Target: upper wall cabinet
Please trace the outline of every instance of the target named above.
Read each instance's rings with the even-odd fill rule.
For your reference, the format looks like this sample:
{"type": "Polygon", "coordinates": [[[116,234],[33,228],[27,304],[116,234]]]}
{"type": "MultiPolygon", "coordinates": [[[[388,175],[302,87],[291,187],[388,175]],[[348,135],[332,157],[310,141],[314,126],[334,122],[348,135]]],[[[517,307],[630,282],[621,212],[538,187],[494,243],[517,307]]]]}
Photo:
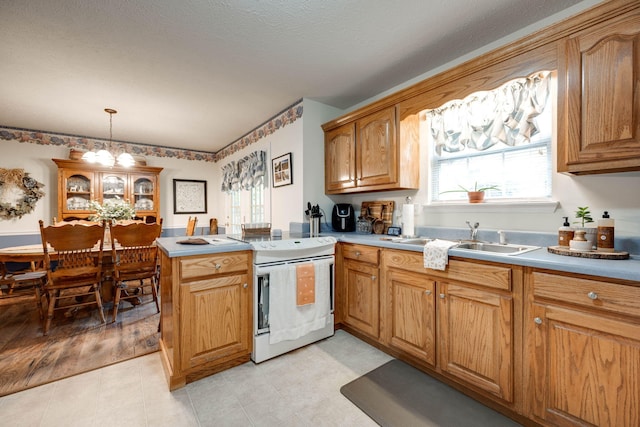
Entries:
{"type": "Polygon", "coordinates": [[[337,126],[325,125],[325,194],[334,194],[407,189],[417,189],[419,185],[418,145],[412,142],[402,143],[397,135],[395,106],[372,113],[353,121],[337,126]]]}
{"type": "Polygon", "coordinates": [[[62,220],[73,218],[86,218],[95,213],[89,209],[89,201],[94,200],[101,204],[113,202],[118,199],[127,200],[133,205],[138,217],[151,217],[155,219],[160,218],[160,200],[159,177],[162,168],[143,166],[127,168],[114,167],[110,168],[88,163],[81,160],[74,160],[52,159],[58,165],[58,206],[57,219],[62,220]]]}
{"type": "Polygon", "coordinates": [[[559,63],[558,171],[579,174],[588,174],[635,170],[640,170],[640,11],[636,10],[575,34],[560,44],[559,63]]]}

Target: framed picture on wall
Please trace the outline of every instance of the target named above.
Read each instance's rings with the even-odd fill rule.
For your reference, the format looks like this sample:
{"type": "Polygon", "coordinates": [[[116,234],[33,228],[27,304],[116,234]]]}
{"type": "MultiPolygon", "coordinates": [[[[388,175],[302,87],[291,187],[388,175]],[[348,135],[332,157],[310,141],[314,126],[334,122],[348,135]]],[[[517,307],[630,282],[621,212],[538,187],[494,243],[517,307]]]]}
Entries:
{"type": "Polygon", "coordinates": [[[272,159],[273,183],[273,187],[279,187],[292,184],[293,183],[292,160],[292,155],[290,152],[279,157],[272,159]]]}
{"type": "Polygon", "coordinates": [[[174,210],[174,214],[186,214],[207,213],[207,181],[197,180],[193,180],[173,179],[174,210]]]}

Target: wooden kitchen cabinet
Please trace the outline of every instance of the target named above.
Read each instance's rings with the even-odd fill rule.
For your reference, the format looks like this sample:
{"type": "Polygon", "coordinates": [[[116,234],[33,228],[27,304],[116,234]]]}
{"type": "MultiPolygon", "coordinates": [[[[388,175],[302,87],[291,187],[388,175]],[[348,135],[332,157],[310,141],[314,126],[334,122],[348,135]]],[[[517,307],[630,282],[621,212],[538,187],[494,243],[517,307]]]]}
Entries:
{"type": "Polygon", "coordinates": [[[360,245],[342,244],[343,264],[343,278],[342,283],[345,291],[341,292],[344,299],[343,304],[344,324],[377,340],[379,335],[379,249],[374,247],[360,245]]]}
{"type": "Polygon", "coordinates": [[[167,379],[171,390],[181,387],[190,382],[248,361],[252,350],[252,257],[251,250],[218,254],[189,256],[170,258],[161,251],[161,328],[162,336],[160,342],[167,379]]]}
{"type": "Polygon", "coordinates": [[[513,373],[514,367],[513,354],[513,301],[511,295],[458,283],[442,281],[438,283],[438,322],[439,366],[441,370],[508,402],[513,401],[513,373]]]}
{"type": "Polygon", "coordinates": [[[85,219],[94,213],[88,208],[89,201],[94,200],[101,204],[113,202],[119,199],[128,201],[133,205],[138,217],[160,218],[160,200],[159,175],[163,168],[143,166],[137,166],[129,168],[115,167],[109,168],[95,164],[88,163],[80,160],[52,159],[58,167],[58,209],[57,216],[58,220],[73,219],[85,219]]]}
{"type": "Polygon", "coordinates": [[[419,167],[418,144],[413,141],[408,141],[403,144],[397,138],[395,107],[389,107],[337,126],[333,123],[323,125],[325,136],[325,194],[334,194],[419,188],[419,167]]]}
{"type": "Polygon", "coordinates": [[[579,174],[640,170],[640,11],[636,9],[626,14],[568,37],[560,46],[558,82],[559,108],[558,133],[558,171],[579,174]]]}
{"type": "Polygon", "coordinates": [[[424,268],[423,253],[398,250],[383,250],[381,268],[384,273],[382,290],[383,314],[381,322],[385,344],[391,348],[418,360],[428,368],[482,392],[508,407],[517,410],[515,372],[521,365],[521,354],[515,350],[521,342],[515,338],[520,324],[515,322],[514,316],[522,311],[517,306],[516,301],[521,301],[522,273],[517,267],[451,259],[446,269],[442,271],[424,268]]]}
{"type": "Polygon", "coordinates": [[[530,418],[545,425],[582,426],[586,425],[630,427],[640,425],[640,413],[638,409],[640,394],[640,287],[598,278],[578,278],[567,275],[532,270],[527,274],[528,304],[525,326],[526,338],[526,355],[525,384],[530,418]]]}
{"type": "Polygon", "coordinates": [[[390,347],[411,355],[435,367],[436,363],[436,333],[435,282],[421,274],[393,269],[388,271],[385,281],[385,291],[388,295],[390,302],[387,307],[385,320],[386,340],[390,347]]]}

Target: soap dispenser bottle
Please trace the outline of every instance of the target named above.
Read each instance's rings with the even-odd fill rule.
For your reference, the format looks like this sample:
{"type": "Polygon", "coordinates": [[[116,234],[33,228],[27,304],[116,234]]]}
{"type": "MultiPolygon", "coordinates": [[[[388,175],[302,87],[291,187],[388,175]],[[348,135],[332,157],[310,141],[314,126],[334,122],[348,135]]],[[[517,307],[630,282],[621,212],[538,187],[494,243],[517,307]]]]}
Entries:
{"type": "Polygon", "coordinates": [[[563,217],[564,221],[563,226],[559,227],[558,236],[558,245],[563,246],[570,247],[570,242],[574,237],[574,230],[570,226],[568,221],[568,217],[563,217]]]}
{"type": "Polygon", "coordinates": [[[601,252],[614,252],[614,226],[615,224],[614,219],[610,218],[610,217],[607,211],[605,211],[602,217],[602,219],[598,220],[597,227],[597,250],[601,252]]]}

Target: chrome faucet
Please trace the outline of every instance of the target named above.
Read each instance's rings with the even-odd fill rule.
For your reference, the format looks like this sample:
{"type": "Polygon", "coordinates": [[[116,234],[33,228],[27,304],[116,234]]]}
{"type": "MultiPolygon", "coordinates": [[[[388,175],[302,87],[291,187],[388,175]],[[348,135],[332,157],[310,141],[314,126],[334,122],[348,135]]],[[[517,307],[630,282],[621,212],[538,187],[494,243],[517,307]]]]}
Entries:
{"type": "Polygon", "coordinates": [[[479,224],[479,222],[475,222],[473,226],[471,224],[469,221],[466,221],[466,224],[469,226],[470,230],[470,239],[474,241],[476,240],[479,224]]]}

